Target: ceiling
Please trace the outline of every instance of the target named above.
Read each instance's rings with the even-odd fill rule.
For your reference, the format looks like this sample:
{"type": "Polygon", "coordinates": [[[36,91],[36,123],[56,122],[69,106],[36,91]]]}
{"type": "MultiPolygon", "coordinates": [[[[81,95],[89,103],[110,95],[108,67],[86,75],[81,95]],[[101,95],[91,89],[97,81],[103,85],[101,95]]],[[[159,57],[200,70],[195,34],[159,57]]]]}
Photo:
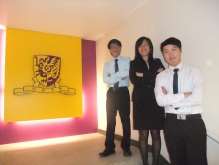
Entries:
{"type": "Polygon", "coordinates": [[[7,27],[28,30],[50,33],[66,35],[80,37],[84,39],[97,41],[97,40],[111,29],[117,24],[141,6],[149,0],[0,0],[0,25],[7,27]]]}

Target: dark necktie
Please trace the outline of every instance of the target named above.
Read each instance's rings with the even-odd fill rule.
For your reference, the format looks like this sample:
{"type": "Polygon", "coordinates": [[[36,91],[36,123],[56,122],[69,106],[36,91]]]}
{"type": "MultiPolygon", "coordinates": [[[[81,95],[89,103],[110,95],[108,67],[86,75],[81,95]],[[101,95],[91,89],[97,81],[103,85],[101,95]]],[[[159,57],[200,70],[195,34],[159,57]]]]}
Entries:
{"type": "MultiPolygon", "coordinates": [[[[118,72],[119,68],[118,70],[118,62],[117,64],[118,60],[119,59],[115,59],[115,73],[118,72]]],[[[119,84],[119,82],[118,82],[114,84],[114,88],[113,89],[114,91],[118,90],[119,84]]]]}
{"type": "MultiPolygon", "coordinates": [[[[177,73],[179,69],[177,67],[175,70],[174,68],[173,82],[173,92],[174,94],[178,93],[178,74],[177,73]]],[[[180,108],[175,108],[175,110],[176,110],[180,108]]]]}
{"type": "Polygon", "coordinates": [[[178,74],[177,73],[179,69],[175,68],[177,69],[174,69],[173,82],[173,92],[174,94],[178,93],[178,74]]]}

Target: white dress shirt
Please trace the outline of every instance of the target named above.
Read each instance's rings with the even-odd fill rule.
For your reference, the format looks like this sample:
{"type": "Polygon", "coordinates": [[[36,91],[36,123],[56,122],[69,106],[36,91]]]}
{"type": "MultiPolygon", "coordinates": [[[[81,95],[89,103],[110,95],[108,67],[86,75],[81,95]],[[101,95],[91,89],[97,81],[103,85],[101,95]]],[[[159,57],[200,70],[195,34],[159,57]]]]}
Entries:
{"type": "Polygon", "coordinates": [[[129,85],[129,74],[130,62],[130,58],[128,57],[124,57],[119,55],[117,58],[118,60],[118,65],[119,71],[115,73],[115,58],[113,58],[109,61],[105,63],[104,67],[103,76],[103,81],[108,84],[109,87],[113,87],[115,83],[119,81],[119,87],[128,87],[129,85]],[[108,74],[111,74],[111,77],[108,77],[108,74]],[[120,79],[123,78],[126,77],[126,79],[124,80],[120,79]]]}
{"type": "Polygon", "coordinates": [[[200,70],[196,67],[180,63],[176,68],[177,68],[179,69],[178,74],[178,92],[180,93],[174,94],[173,93],[173,76],[174,72],[173,69],[176,69],[175,68],[170,66],[165,70],[157,75],[156,79],[155,88],[155,94],[156,100],[159,106],[161,106],[165,107],[165,112],[167,113],[182,114],[196,114],[201,113],[203,112],[203,108],[201,106],[202,101],[203,97],[203,81],[202,76],[200,70]],[[192,92],[192,94],[185,98],[184,93],[185,92],[192,92]],[[166,89],[168,94],[163,93],[161,88],[162,86],[166,89]],[[176,110],[175,108],[180,108],[176,110]]]}

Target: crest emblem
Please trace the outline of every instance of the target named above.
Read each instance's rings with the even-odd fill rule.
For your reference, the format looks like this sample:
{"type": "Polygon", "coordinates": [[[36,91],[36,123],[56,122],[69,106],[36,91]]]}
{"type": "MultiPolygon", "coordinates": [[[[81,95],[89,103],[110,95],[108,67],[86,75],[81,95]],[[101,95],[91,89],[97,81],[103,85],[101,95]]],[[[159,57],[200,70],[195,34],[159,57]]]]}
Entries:
{"type": "Polygon", "coordinates": [[[29,94],[34,92],[43,93],[50,93],[59,92],[63,94],[69,95],[73,95],[76,94],[76,90],[73,88],[69,88],[65,86],[60,86],[59,81],[60,83],[61,77],[60,79],[61,63],[61,58],[57,56],[49,55],[34,55],[33,58],[33,65],[34,77],[32,78],[34,82],[33,86],[27,85],[29,86],[25,86],[22,88],[14,88],[13,93],[16,95],[20,95],[29,94]]]}
{"type": "Polygon", "coordinates": [[[40,84],[46,87],[48,87],[52,85],[58,80],[60,76],[61,62],[61,58],[56,56],[46,55],[36,55],[33,57],[34,63],[34,67],[33,65],[34,72],[34,76],[40,84]]]}

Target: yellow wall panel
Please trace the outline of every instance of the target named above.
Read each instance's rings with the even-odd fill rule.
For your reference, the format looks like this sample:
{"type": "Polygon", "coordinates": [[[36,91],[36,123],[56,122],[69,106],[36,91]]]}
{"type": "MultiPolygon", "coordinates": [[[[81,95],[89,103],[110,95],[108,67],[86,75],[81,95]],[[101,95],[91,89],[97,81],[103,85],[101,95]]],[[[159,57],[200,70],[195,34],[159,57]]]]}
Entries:
{"type": "Polygon", "coordinates": [[[35,120],[61,118],[78,117],[82,116],[82,65],[81,38],[61,35],[44,33],[17,29],[7,28],[6,31],[6,45],[5,78],[5,90],[4,121],[9,122],[35,120]],[[38,61],[34,59],[37,57],[38,61]]]}

